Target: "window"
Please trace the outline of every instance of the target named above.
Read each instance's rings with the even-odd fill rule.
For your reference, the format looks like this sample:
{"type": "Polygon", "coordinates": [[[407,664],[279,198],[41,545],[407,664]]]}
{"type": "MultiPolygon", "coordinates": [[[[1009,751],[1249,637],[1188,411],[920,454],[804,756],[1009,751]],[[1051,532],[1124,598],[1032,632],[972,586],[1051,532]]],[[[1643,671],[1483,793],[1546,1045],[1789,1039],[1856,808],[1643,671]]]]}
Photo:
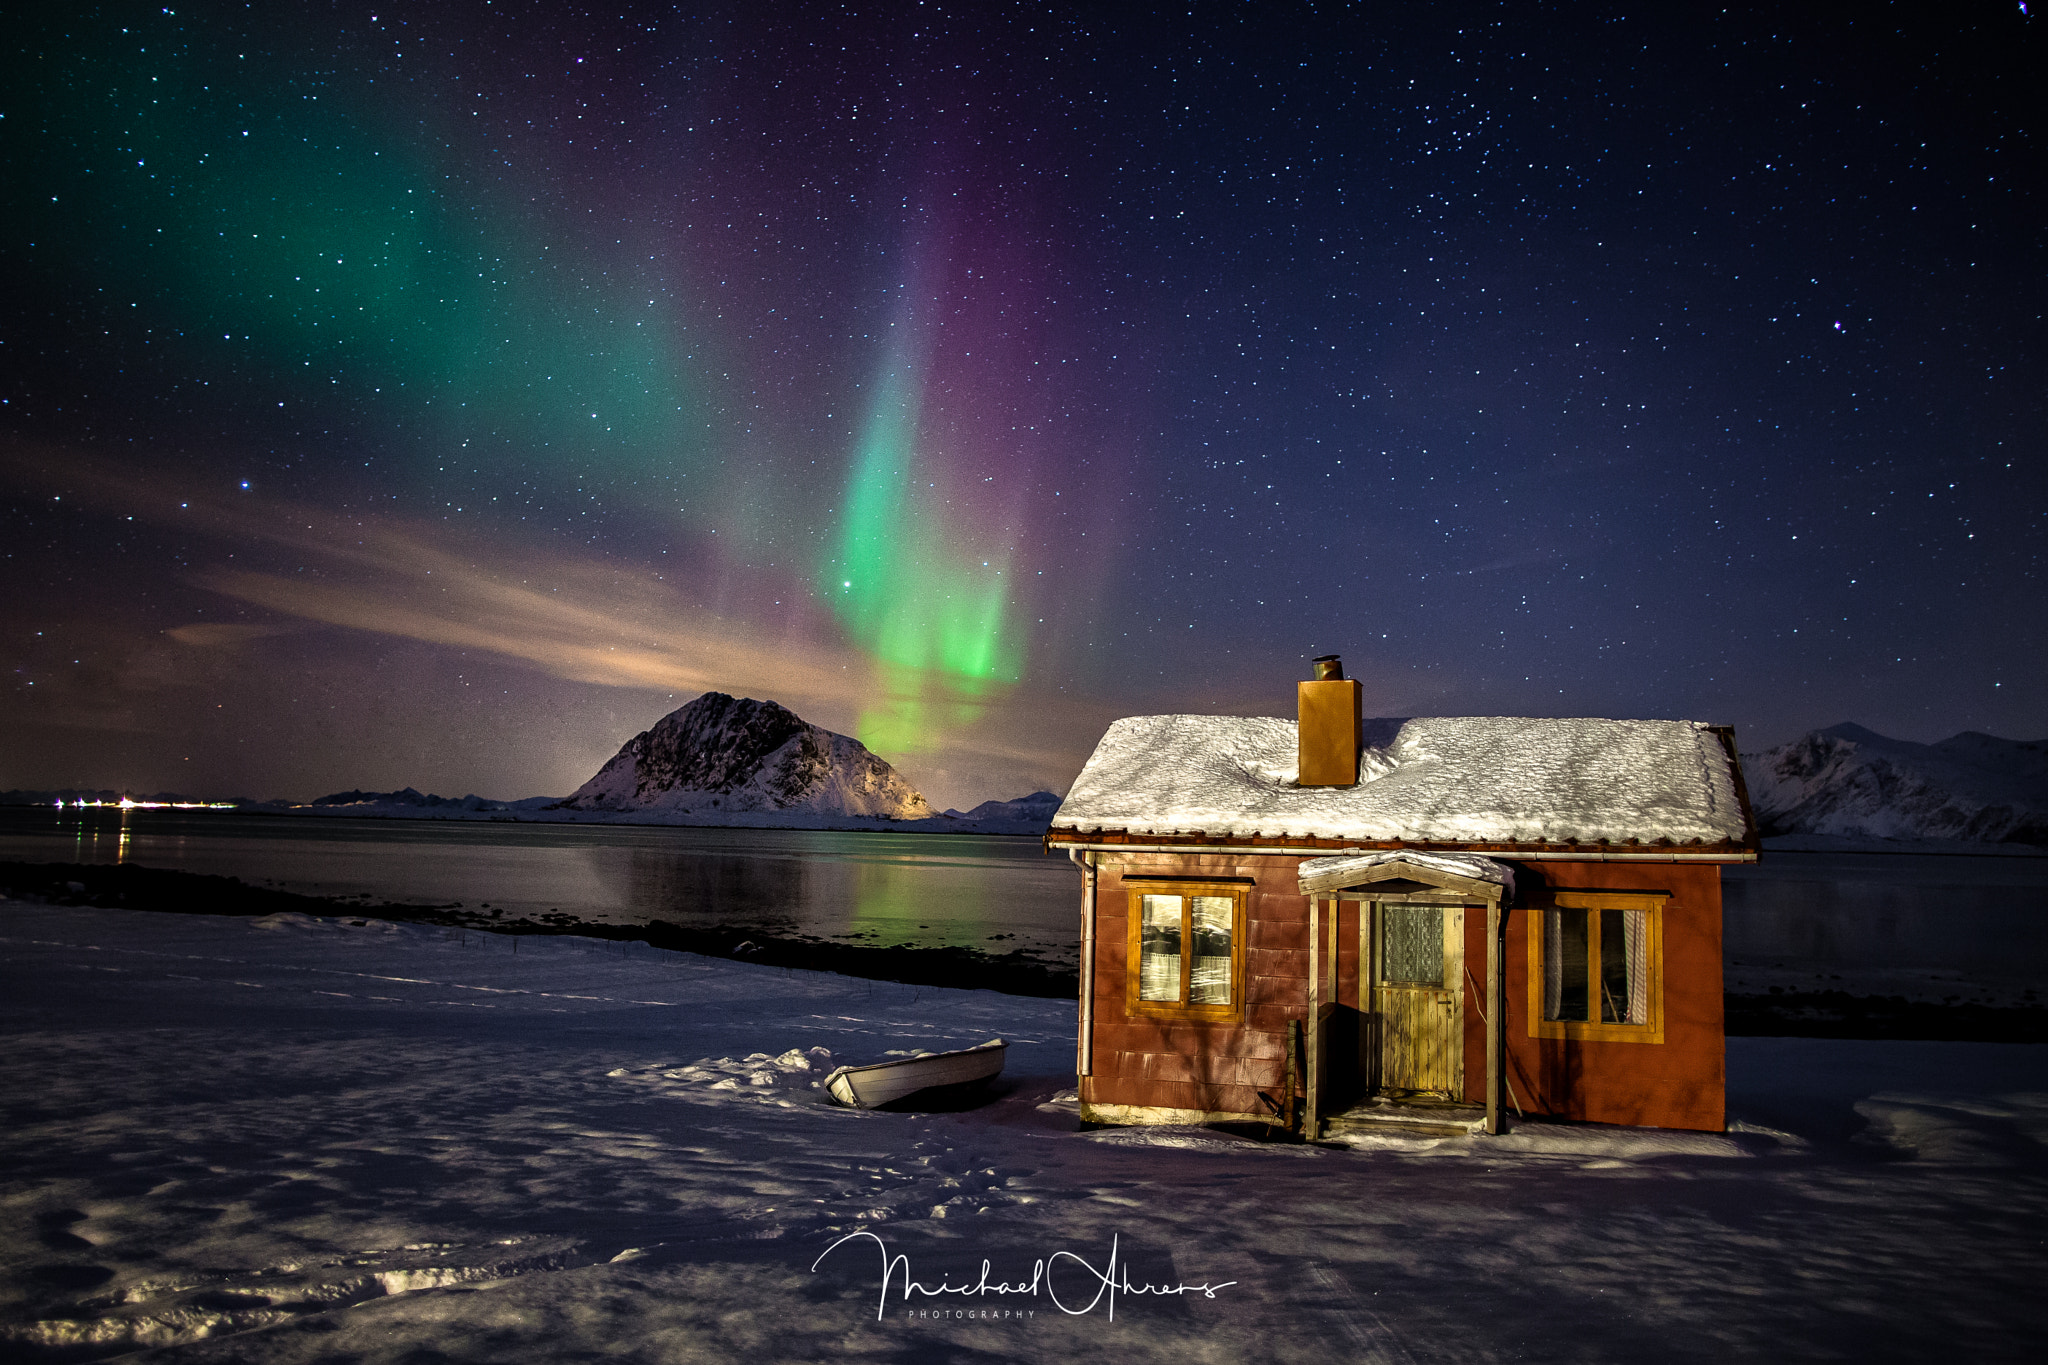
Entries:
{"type": "Polygon", "coordinates": [[[1530,1036],[1605,1041],[1662,1042],[1661,927],[1664,895],[1559,892],[1552,906],[1529,911],[1530,1036]]]}
{"type": "Polygon", "coordinates": [[[1440,986],[1444,984],[1445,908],[1434,904],[1417,905],[1386,903],[1381,906],[1382,928],[1381,981],[1385,984],[1440,986]]]}
{"type": "Polygon", "coordinates": [[[1243,884],[1126,879],[1130,887],[1128,1003],[1132,1013],[1201,1019],[1234,1020],[1242,1018],[1244,914],[1247,886],[1243,884]]]}

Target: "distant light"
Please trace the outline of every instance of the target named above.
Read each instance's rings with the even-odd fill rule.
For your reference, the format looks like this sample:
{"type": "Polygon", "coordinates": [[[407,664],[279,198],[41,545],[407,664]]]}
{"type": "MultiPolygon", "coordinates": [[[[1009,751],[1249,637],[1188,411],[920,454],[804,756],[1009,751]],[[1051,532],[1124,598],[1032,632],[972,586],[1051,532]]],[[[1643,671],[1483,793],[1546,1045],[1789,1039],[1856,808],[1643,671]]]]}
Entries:
{"type": "Polygon", "coordinates": [[[250,489],[250,481],[246,480],[242,480],[240,483],[240,487],[245,490],[250,489]]]}
{"type": "MultiPolygon", "coordinates": [[[[125,796],[118,801],[89,800],[81,798],[71,803],[74,808],[118,808],[123,810],[144,809],[235,809],[235,802],[179,802],[137,801],[125,796]]],[[[62,809],[66,803],[60,798],[55,803],[62,809]]]]}

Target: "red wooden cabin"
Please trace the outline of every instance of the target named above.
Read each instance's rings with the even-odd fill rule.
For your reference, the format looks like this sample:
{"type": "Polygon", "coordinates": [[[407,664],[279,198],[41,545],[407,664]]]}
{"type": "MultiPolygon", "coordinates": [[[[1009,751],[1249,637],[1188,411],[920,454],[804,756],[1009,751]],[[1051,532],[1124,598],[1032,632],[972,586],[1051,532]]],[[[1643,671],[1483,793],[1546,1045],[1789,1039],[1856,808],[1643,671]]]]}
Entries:
{"type": "Polygon", "coordinates": [[[1281,1122],[1320,1137],[1350,1126],[1502,1131],[1510,1114],[1713,1131],[1724,1128],[1720,864],[1756,860],[1758,841],[1729,728],[1691,722],[1471,717],[1365,720],[1357,687],[1328,659],[1318,680],[1301,684],[1300,719],[1182,716],[1131,717],[1111,725],[1051,824],[1048,847],[1065,849],[1085,870],[1078,1068],[1084,1117],[1107,1123],[1281,1122]]]}

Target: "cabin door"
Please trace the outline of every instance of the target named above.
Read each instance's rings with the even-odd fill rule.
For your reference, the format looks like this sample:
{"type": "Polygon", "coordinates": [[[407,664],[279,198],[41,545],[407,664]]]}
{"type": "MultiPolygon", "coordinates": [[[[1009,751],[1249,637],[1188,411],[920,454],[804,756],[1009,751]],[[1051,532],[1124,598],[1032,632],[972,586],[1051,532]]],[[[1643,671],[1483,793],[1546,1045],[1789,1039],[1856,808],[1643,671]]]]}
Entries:
{"type": "Polygon", "coordinates": [[[1462,1095],[1464,908],[1384,902],[1375,905],[1374,979],[1375,1008],[1380,1026],[1379,1088],[1385,1092],[1424,1092],[1453,1099],[1462,1095]]]}

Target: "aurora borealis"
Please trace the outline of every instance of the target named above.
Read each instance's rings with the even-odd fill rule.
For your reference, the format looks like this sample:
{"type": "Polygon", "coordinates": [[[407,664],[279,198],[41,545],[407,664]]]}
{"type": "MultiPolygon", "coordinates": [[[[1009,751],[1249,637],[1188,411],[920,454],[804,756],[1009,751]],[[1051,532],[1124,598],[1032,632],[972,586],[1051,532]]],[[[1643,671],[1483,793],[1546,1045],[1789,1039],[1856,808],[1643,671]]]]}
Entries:
{"type": "Polygon", "coordinates": [[[2024,6],[1683,13],[1609,6],[623,6],[592,12],[472,1],[409,7],[97,6],[24,18],[7,38],[0,418],[8,662],[0,788],[87,785],[267,796],[406,785],[509,796],[568,791],[634,731],[706,688],[770,698],[871,744],[941,806],[1064,786],[1109,718],[1160,709],[1285,713],[1308,656],[1341,651],[1378,713],[1682,716],[1737,724],[1748,747],[1848,718],[1906,738],[2044,731],[2039,582],[2044,529],[2040,35],[2024,6]]]}

